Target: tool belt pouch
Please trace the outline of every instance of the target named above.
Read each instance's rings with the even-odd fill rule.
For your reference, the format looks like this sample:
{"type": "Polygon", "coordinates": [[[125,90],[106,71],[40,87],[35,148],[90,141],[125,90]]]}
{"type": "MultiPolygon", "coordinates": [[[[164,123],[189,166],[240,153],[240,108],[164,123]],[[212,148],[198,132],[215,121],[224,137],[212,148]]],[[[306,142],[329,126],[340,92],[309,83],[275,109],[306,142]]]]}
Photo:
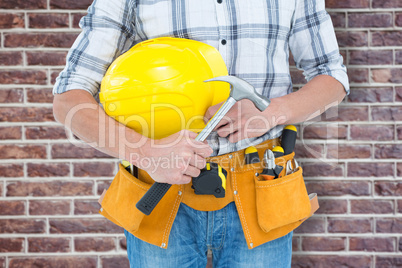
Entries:
{"type": "MultiPolygon", "coordinates": [[[[274,229],[293,223],[310,216],[311,208],[310,201],[302,175],[302,168],[300,166],[295,172],[273,180],[262,180],[261,176],[255,177],[256,199],[257,216],[259,225],[264,232],[268,232],[274,229]]],[[[293,158],[293,154],[276,159],[281,163],[286,163],[286,161],[293,158]]]]}
{"type": "Polygon", "coordinates": [[[136,204],[151,186],[151,185],[140,180],[132,175],[119,163],[119,170],[107,191],[104,191],[99,201],[102,207],[100,212],[103,216],[132,233],[137,231],[145,215],[136,208],[136,204]]]}

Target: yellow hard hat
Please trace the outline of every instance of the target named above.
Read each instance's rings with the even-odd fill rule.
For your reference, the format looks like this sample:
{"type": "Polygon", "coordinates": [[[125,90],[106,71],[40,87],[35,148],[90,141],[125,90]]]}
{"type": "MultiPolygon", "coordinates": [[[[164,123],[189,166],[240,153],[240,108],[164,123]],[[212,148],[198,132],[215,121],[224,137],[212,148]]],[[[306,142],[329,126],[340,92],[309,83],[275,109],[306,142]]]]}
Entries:
{"type": "Polygon", "coordinates": [[[125,125],[150,138],[159,139],[170,135],[184,129],[199,131],[205,126],[202,119],[208,107],[226,100],[230,93],[229,84],[220,82],[202,82],[213,77],[229,75],[226,66],[219,52],[213,47],[198,41],[178,38],[162,37],[141,42],[119,57],[110,66],[101,83],[100,100],[107,114],[125,125]]]}

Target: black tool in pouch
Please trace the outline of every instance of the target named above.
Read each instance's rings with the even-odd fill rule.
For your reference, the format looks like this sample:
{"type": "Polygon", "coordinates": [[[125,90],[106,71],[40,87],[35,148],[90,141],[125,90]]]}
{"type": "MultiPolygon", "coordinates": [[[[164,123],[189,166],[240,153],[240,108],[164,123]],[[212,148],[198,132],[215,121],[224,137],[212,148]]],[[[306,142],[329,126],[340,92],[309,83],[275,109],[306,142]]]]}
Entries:
{"type": "Polygon", "coordinates": [[[200,176],[192,178],[192,187],[194,190],[195,194],[200,195],[213,195],[217,198],[224,198],[225,196],[226,183],[227,171],[217,164],[218,163],[208,162],[205,168],[201,170],[200,176]]]}

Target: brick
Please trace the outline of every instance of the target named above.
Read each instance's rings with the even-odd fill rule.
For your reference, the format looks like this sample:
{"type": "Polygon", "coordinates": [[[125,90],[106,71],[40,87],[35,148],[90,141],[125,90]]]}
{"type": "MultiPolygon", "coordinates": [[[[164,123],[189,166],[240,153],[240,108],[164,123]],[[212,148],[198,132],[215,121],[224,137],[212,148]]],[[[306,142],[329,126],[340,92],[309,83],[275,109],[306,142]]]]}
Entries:
{"type": "Polygon", "coordinates": [[[21,139],[22,135],[21,131],[21,127],[0,127],[0,140],[17,139],[21,139]]]}
{"type": "Polygon", "coordinates": [[[59,201],[45,200],[30,200],[29,205],[29,214],[32,215],[69,215],[70,213],[70,201],[66,200],[59,201]]]}
{"type": "Polygon", "coordinates": [[[325,0],[326,8],[368,8],[369,6],[369,1],[367,0],[357,0],[353,1],[343,0],[325,0]]]}
{"type": "Polygon", "coordinates": [[[126,255],[121,255],[123,256],[104,257],[101,257],[101,261],[102,265],[103,268],[128,268],[130,267],[128,259],[126,255]]]}
{"type": "Polygon", "coordinates": [[[20,28],[24,28],[25,26],[24,18],[24,14],[20,13],[3,13],[1,14],[0,15],[0,29],[20,28]]]}
{"type": "Polygon", "coordinates": [[[13,201],[9,200],[11,201],[0,201],[0,215],[25,215],[25,202],[21,201],[13,201]]]}
{"type": "Polygon", "coordinates": [[[341,251],[345,250],[345,244],[346,238],[342,237],[303,237],[302,242],[302,250],[305,251],[341,251]]]}
{"type": "Polygon", "coordinates": [[[375,191],[377,195],[384,196],[402,196],[402,181],[397,182],[389,181],[390,182],[384,181],[379,181],[375,183],[375,191]]]}
{"type": "Polygon", "coordinates": [[[375,256],[376,260],[376,268],[380,268],[397,267],[402,267],[402,257],[398,256],[375,256]]]}
{"type": "Polygon", "coordinates": [[[375,158],[388,159],[392,158],[396,159],[400,159],[401,154],[402,150],[402,144],[394,144],[392,145],[376,145],[375,148],[375,158]]]}
{"type": "Polygon", "coordinates": [[[1,164],[0,167],[0,173],[2,176],[3,177],[22,177],[24,176],[23,165],[21,164],[1,164]]]}
{"type": "Polygon", "coordinates": [[[371,45],[376,46],[401,46],[402,44],[402,32],[400,31],[379,31],[377,32],[373,32],[372,34],[371,45]]]}
{"type": "Polygon", "coordinates": [[[327,158],[343,159],[358,158],[370,158],[371,156],[371,145],[327,145],[327,158]]]}
{"type": "Polygon", "coordinates": [[[57,181],[52,181],[50,182],[12,182],[7,185],[7,190],[6,195],[9,196],[74,196],[93,195],[92,189],[93,187],[93,182],[79,182],[57,181]]]}
{"type": "Polygon", "coordinates": [[[32,238],[28,238],[28,252],[36,252],[40,253],[47,252],[69,252],[71,251],[70,246],[70,239],[68,238],[58,238],[60,237],[54,238],[44,237],[36,238],[38,237],[34,237],[32,238]]]}
{"type": "Polygon", "coordinates": [[[36,127],[28,127],[24,128],[26,129],[25,135],[27,139],[67,139],[66,130],[64,127],[47,127],[40,126],[36,127]]]}
{"type": "Polygon", "coordinates": [[[329,12],[334,27],[337,28],[345,28],[346,24],[346,18],[345,13],[335,12],[329,12]]]}
{"type": "MultiPolygon", "coordinates": [[[[120,239],[119,242],[120,248],[123,250],[127,250],[127,242],[125,237],[124,237],[120,239]]],[[[298,239],[294,237],[293,237],[294,240],[298,239]]]]}
{"type": "Polygon", "coordinates": [[[353,268],[370,268],[372,263],[371,257],[367,256],[335,255],[337,256],[331,255],[314,255],[308,254],[310,255],[292,255],[292,268],[308,268],[312,267],[317,268],[338,268],[342,267],[353,268]]]}
{"type": "Polygon", "coordinates": [[[0,219],[0,233],[25,233],[29,234],[40,233],[45,233],[46,231],[46,220],[44,219],[0,219]]]}
{"type": "Polygon", "coordinates": [[[348,96],[348,102],[359,103],[365,103],[386,102],[392,102],[393,100],[393,92],[392,88],[352,88],[349,95],[348,96]]]}
{"type": "Polygon", "coordinates": [[[349,13],[348,16],[348,27],[391,27],[392,25],[392,14],[390,13],[362,13],[358,12],[360,13],[349,13]]]}
{"type": "Polygon", "coordinates": [[[57,78],[62,70],[58,70],[51,73],[51,84],[54,85],[56,81],[57,78]]]}
{"type": "Polygon", "coordinates": [[[101,207],[97,201],[98,200],[83,200],[79,199],[74,201],[74,214],[77,215],[83,215],[98,214],[99,210],[101,207]]]}
{"type": "Polygon", "coordinates": [[[402,106],[398,106],[392,107],[394,106],[389,106],[387,107],[372,107],[371,112],[371,117],[376,121],[401,121],[402,119],[402,106]]]}
{"type": "Polygon", "coordinates": [[[352,140],[357,140],[376,141],[380,141],[393,140],[394,138],[394,126],[390,125],[352,125],[350,128],[350,136],[352,140]]]}
{"type": "Polygon", "coordinates": [[[324,176],[326,177],[331,176],[338,177],[343,176],[344,165],[340,163],[316,162],[313,163],[309,162],[303,162],[303,175],[306,177],[317,177],[324,176]]]}
{"type": "Polygon", "coordinates": [[[402,69],[397,68],[393,68],[391,69],[373,69],[372,72],[372,78],[374,82],[383,83],[402,83],[402,69]]]}
{"type": "Polygon", "coordinates": [[[366,107],[350,107],[341,106],[337,107],[334,107],[327,110],[322,116],[323,120],[328,121],[368,121],[369,116],[368,115],[368,108],[366,107]]]}
{"type": "Polygon", "coordinates": [[[350,83],[368,83],[369,81],[369,70],[367,69],[349,68],[347,71],[350,83]]]}
{"type": "Polygon", "coordinates": [[[3,103],[21,103],[23,100],[23,90],[21,89],[1,89],[0,92],[0,102],[3,103]]]}
{"type": "Polygon", "coordinates": [[[347,201],[345,200],[324,199],[322,199],[321,197],[319,201],[319,206],[320,206],[316,214],[343,214],[347,212],[347,201]]]}
{"type": "Polygon", "coordinates": [[[308,219],[303,223],[296,229],[295,228],[295,233],[324,233],[325,231],[325,222],[324,218],[312,217],[311,217],[308,219]]]}
{"type": "Polygon", "coordinates": [[[402,231],[402,218],[377,218],[376,223],[376,232],[379,233],[396,233],[400,234],[402,231]]]}
{"type": "Polygon", "coordinates": [[[0,70],[0,83],[5,84],[35,84],[39,85],[48,83],[47,82],[47,76],[46,71],[36,70],[0,70]]]}
{"type": "Polygon", "coordinates": [[[63,14],[59,13],[53,14],[34,13],[28,15],[29,19],[29,28],[68,28],[69,26],[69,15],[67,14],[63,14]]]}
{"type": "Polygon", "coordinates": [[[75,28],[80,28],[79,25],[79,23],[82,17],[86,15],[86,13],[76,13],[72,14],[72,27],[75,28]]]}
{"type": "Polygon", "coordinates": [[[402,163],[397,163],[397,176],[400,177],[402,176],[402,163]]]}
{"type": "Polygon", "coordinates": [[[72,144],[54,144],[51,149],[51,152],[52,158],[56,159],[63,158],[73,158],[77,159],[94,158],[111,158],[111,156],[109,156],[95,149],[88,146],[84,147],[86,148],[81,148],[72,144]]]}
{"type": "Polygon", "coordinates": [[[0,66],[5,66],[18,65],[22,65],[22,53],[20,52],[0,52],[0,66]]]}
{"type": "Polygon", "coordinates": [[[329,218],[328,221],[328,232],[333,233],[365,233],[372,232],[371,221],[370,219],[364,218],[357,218],[353,217],[355,218],[329,218]]]}
{"type": "Polygon", "coordinates": [[[44,47],[65,48],[70,48],[78,35],[77,33],[8,33],[4,35],[4,47],[44,47]]]}
{"type": "Polygon", "coordinates": [[[347,126],[345,125],[335,125],[335,126],[331,124],[332,125],[322,125],[324,126],[316,125],[310,125],[303,128],[303,138],[306,139],[346,139],[347,135],[347,126]]]}
{"type": "Polygon", "coordinates": [[[323,145],[317,144],[301,144],[297,143],[295,149],[294,148],[296,158],[319,158],[323,157],[323,145]]]}
{"type": "MultiPolygon", "coordinates": [[[[400,64],[398,65],[402,64],[402,51],[395,51],[395,64],[400,64]]],[[[401,21],[402,19],[402,13],[401,15],[401,21]]]]}
{"type": "Polygon", "coordinates": [[[322,196],[337,196],[346,195],[363,196],[367,196],[371,194],[371,183],[364,181],[309,181],[305,183],[309,192],[314,192],[322,196]]]}
{"type": "Polygon", "coordinates": [[[0,238],[0,252],[23,252],[24,248],[24,238],[0,238]]]}
{"type": "Polygon", "coordinates": [[[51,66],[60,65],[65,65],[66,61],[66,57],[67,53],[65,52],[27,52],[27,61],[28,65],[47,65],[51,66]]]}
{"type": "Polygon", "coordinates": [[[48,88],[35,89],[29,88],[31,89],[27,89],[27,101],[31,103],[51,103],[53,102],[53,98],[52,89],[48,88]]]}
{"type": "Polygon", "coordinates": [[[73,0],[50,0],[50,8],[53,9],[81,9],[86,10],[92,2],[92,0],[75,1],[73,0]]]}
{"type": "Polygon", "coordinates": [[[301,240],[300,237],[293,236],[292,241],[292,252],[299,251],[300,251],[300,246],[299,248],[300,240],[301,240]]]}
{"type": "Polygon", "coordinates": [[[336,31],[336,35],[339,47],[359,47],[368,46],[368,33],[365,31],[354,32],[348,31],[347,32],[341,31],[343,32],[336,31]]]}
{"type": "Polygon", "coordinates": [[[395,238],[367,238],[355,237],[351,237],[349,240],[349,249],[352,251],[362,251],[387,252],[391,252],[395,250],[395,242],[396,244],[395,238]]]}
{"type": "Polygon", "coordinates": [[[55,120],[53,116],[53,112],[51,107],[47,108],[43,107],[0,107],[0,122],[54,122],[55,120]]]}
{"type": "Polygon", "coordinates": [[[400,0],[372,0],[372,7],[375,8],[387,8],[402,7],[402,4],[400,0]]]}
{"type": "Polygon", "coordinates": [[[3,258],[0,257],[0,266],[1,268],[5,268],[6,261],[5,257],[3,258]]]}
{"type": "Polygon", "coordinates": [[[47,154],[46,153],[46,147],[42,145],[0,145],[0,159],[45,159],[47,154]]]}
{"type": "Polygon", "coordinates": [[[0,8],[3,9],[44,9],[47,7],[46,0],[2,0],[0,3],[0,8]]]}
{"type": "Polygon", "coordinates": [[[394,164],[392,163],[378,163],[374,162],[360,163],[362,162],[357,163],[349,162],[348,165],[348,174],[346,174],[350,177],[382,177],[389,176],[393,177],[394,175],[394,164]]]}
{"type": "Polygon", "coordinates": [[[349,52],[349,64],[352,65],[375,65],[392,64],[393,62],[393,54],[392,50],[364,50],[366,51],[358,50],[353,50],[349,52]]]}
{"type": "Polygon", "coordinates": [[[402,102],[402,88],[398,87],[396,87],[395,90],[395,100],[398,102],[402,102]]]}
{"type": "Polygon", "coordinates": [[[122,233],[123,229],[110,221],[106,219],[85,219],[79,218],[81,219],[49,219],[50,231],[51,234],[58,233],[66,233],[70,234],[87,233],[122,233]]]}
{"type": "Polygon", "coordinates": [[[85,177],[90,176],[88,177],[112,176],[115,174],[114,170],[116,165],[113,163],[91,162],[93,163],[74,163],[74,176],[79,177],[85,177]]]}
{"type": "Polygon", "coordinates": [[[293,84],[306,84],[307,82],[304,75],[302,71],[295,69],[291,68],[290,70],[290,74],[292,79],[293,84]]]}
{"type": "Polygon", "coordinates": [[[91,252],[89,251],[101,252],[110,251],[115,249],[115,239],[113,238],[108,237],[98,238],[87,237],[85,238],[75,238],[74,241],[74,245],[75,251],[82,252],[91,252]]]}
{"type": "Polygon", "coordinates": [[[112,181],[113,180],[110,180],[106,181],[101,181],[97,183],[97,194],[100,195],[104,192],[103,191],[108,189],[112,181]]]}
{"type": "Polygon", "coordinates": [[[9,257],[9,268],[34,267],[43,267],[62,268],[66,267],[73,268],[97,268],[97,256],[90,257],[72,256],[58,257],[54,256],[38,257],[28,257],[22,256],[20,257],[9,257]]]}
{"type": "Polygon", "coordinates": [[[402,25],[402,13],[395,13],[395,25],[401,27],[402,25]]]}
{"type": "Polygon", "coordinates": [[[393,213],[394,211],[394,206],[392,201],[384,200],[376,200],[368,199],[370,200],[363,199],[365,200],[351,200],[351,212],[354,214],[382,214],[393,213]]]}
{"type": "Polygon", "coordinates": [[[28,163],[27,166],[28,177],[53,177],[68,176],[70,172],[70,169],[68,164],[61,163],[43,164],[39,163],[39,164],[28,163]]]}

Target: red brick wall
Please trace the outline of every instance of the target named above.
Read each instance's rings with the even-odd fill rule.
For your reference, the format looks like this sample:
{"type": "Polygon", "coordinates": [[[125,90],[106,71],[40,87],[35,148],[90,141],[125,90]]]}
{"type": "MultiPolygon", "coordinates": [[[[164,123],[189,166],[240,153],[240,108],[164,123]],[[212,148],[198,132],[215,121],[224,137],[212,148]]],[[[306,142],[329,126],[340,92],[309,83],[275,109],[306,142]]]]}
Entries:
{"type": "MultiPolygon", "coordinates": [[[[91,1],[53,0],[0,0],[0,239],[0,267],[29,267],[33,266],[66,267],[127,267],[124,237],[121,229],[96,214],[99,207],[96,201],[99,195],[108,185],[117,168],[109,157],[90,148],[82,149],[70,144],[66,137],[72,137],[53,119],[51,89],[55,78],[64,65],[66,53],[79,32],[78,22],[91,1]]],[[[296,230],[294,241],[294,267],[402,267],[402,182],[400,178],[402,171],[401,152],[402,122],[402,1],[395,0],[327,0],[327,8],[333,19],[342,53],[347,64],[352,89],[351,94],[338,109],[334,109],[321,117],[321,121],[301,127],[297,154],[304,167],[308,190],[319,194],[321,207],[318,213],[296,230]]],[[[291,68],[296,88],[304,83],[301,73],[291,68]]]]}

